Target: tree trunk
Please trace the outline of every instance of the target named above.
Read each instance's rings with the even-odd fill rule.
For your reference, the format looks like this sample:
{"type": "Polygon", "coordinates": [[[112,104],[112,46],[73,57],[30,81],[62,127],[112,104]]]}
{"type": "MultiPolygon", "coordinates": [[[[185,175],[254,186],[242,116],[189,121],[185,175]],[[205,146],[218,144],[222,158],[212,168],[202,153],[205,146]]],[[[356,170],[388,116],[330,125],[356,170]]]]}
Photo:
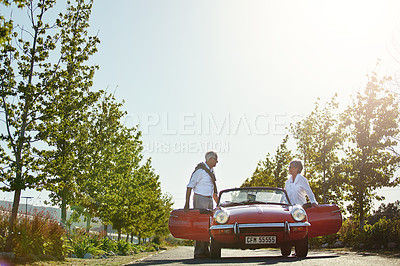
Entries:
{"type": "Polygon", "coordinates": [[[360,225],[359,230],[362,231],[363,231],[364,227],[364,216],[363,205],[364,207],[363,201],[364,200],[360,199],[360,225]]]}
{"type": "Polygon", "coordinates": [[[86,232],[88,233],[90,229],[90,226],[91,216],[88,212],[86,215],[86,221],[87,219],[86,224],[86,232]]]}
{"type": "Polygon", "coordinates": [[[17,217],[20,200],[21,193],[21,189],[16,189],[18,190],[15,190],[13,203],[12,212],[9,222],[8,235],[6,242],[5,252],[12,252],[13,248],[14,230],[14,225],[17,217]]]}
{"type": "Polygon", "coordinates": [[[65,188],[64,188],[61,193],[61,198],[62,196],[61,203],[61,224],[65,229],[66,225],[67,215],[66,205],[66,192],[65,188]]]}
{"type": "Polygon", "coordinates": [[[121,239],[121,228],[118,228],[118,241],[122,240],[121,239]]]}
{"type": "Polygon", "coordinates": [[[132,231],[131,236],[131,243],[133,243],[133,241],[134,235],[132,231]]]}

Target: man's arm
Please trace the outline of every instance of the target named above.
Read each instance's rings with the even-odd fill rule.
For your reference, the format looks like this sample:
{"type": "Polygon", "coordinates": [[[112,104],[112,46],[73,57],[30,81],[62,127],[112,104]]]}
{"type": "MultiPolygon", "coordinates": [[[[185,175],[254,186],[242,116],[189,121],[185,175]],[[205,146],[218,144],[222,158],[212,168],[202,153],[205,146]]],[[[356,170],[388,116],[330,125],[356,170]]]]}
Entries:
{"type": "Polygon", "coordinates": [[[189,205],[190,199],[192,188],[188,187],[187,186],[186,196],[186,200],[185,204],[184,209],[187,210],[189,209],[189,205]]]}

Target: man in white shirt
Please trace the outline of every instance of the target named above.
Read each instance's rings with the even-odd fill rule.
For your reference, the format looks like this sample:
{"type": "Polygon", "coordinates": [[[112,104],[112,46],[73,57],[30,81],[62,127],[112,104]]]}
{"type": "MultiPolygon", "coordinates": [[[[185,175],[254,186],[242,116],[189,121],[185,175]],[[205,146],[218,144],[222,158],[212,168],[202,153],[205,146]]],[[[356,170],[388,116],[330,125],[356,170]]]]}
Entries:
{"type": "Polygon", "coordinates": [[[295,160],[290,163],[289,168],[289,177],[285,184],[285,189],[288,195],[290,201],[293,205],[297,204],[302,205],[308,202],[305,196],[307,195],[312,205],[312,206],[316,207],[318,204],[306,178],[300,174],[303,168],[301,161],[295,160]]]}
{"type": "MultiPolygon", "coordinates": [[[[218,162],[218,157],[216,153],[212,151],[208,151],[205,156],[205,163],[199,163],[196,167],[193,173],[187,186],[186,196],[186,200],[184,208],[185,210],[189,209],[190,198],[192,189],[194,193],[193,198],[193,207],[196,209],[213,209],[213,198],[217,203],[218,197],[215,177],[213,168],[215,167],[218,162]]],[[[195,241],[195,245],[194,254],[195,259],[208,258],[209,256],[208,242],[195,241]]]]}

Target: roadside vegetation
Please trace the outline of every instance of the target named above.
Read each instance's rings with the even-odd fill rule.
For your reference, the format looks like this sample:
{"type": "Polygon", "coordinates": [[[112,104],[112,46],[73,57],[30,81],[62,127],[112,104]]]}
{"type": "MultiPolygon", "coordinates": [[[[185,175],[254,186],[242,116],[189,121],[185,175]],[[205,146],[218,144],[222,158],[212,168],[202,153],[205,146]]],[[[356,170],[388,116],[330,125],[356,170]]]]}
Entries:
{"type": "MultiPolygon", "coordinates": [[[[63,263],[67,263],[74,259],[87,259],[90,261],[99,259],[99,263],[106,263],[110,257],[112,261],[120,263],[124,261],[142,257],[141,253],[153,253],[174,245],[174,242],[167,242],[163,237],[157,236],[147,239],[142,240],[140,244],[133,244],[131,239],[126,238],[118,240],[114,240],[108,237],[106,231],[98,232],[88,232],[83,228],[77,228],[67,231],[53,218],[49,214],[43,213],[34,213],[27,215],[19,215],[13,231],[14,236],[13,249],[14,257],[2,259],[14,263],[31,263],[48,261],[56,264],[63,263]],[[116,259],[118,256],[129,257],[116,259]]],[[[0,228],[7,228],[10,210],[0,209],[0,228]]],[[[3,233],[0,237],[0,247],[5,248],[6,238],[3,233]]]]}
{"type": "Polygon", "coordinates": [[[100,41],[91,31],[89,24],[93,0],[56,1],[52,0],[19,0],[1,1],[0,37],[0,190],[14,193],[13,204],[9,210],[2,210],[0,216],[0,251],[3,256],[62,259],[72,254],[79,256],[92,252],[96,256],[109,252],[124,254],[145,249],[122,240],[122,235],[137,236],[140,240],[168,234],[167,222],[172,204],[171,196],[162,193],[159,178],[152,166],[151,158],[144,158],[140,131],[137,126],[128,127],[124,122],[127,114],[123,109],[123,102],[118,102],[113,94],[99,88],[92,88],[94,75],[99,66],[88,64],[89,60],[97,51],[97,45],[100,41]],[[55,221],[45,214],[35,213],[27,216],[18,212],[22,192],[27,188],[50,191],[50,202],[61,209],[61,224],[55,221]],[[101,236],[93,236],[89,231],[92,218],[106,226],[111,224],[118,234],[118,242],[111,241],[101,236]],[[88,223],[83,235],[70,225],[82,215],[88,223]],[[67,208],[75,213],[67,219],[67,208]],[[14,14],[9,19],[4,14],[14,14]]]}
{"type": "Polygon", "coordinates": [[[303,160],[304,168],[302,173],[308,180],[319,204],[338,204],[345,218],[340,232],[336,235],[311,239],[314,246],[328,245],[333,246],[335,242],[351,247],[362,248],[385,248],[394,249],[400,247],[400,201],[381,205],[377,210],[373,209],[374,201],[378,202],[385,199],[377,194],[377,189],[398,187],[400,180],[399,174],[400,160],[399,142],[400,138],[400,120],[399,101],[400,87],[389,77],[378,77],[377,73],[371,73],[363,91],[353,96],[349,105],[341,108],[338,103],[336,94],[328,103],[323,104],[318,100],[313,111],[295,124],[291,124],[290,134],[285,137],[277,149],[275,155],[267,154],[265,160],[259,162],[252,176],[246,179],[242,186],[262,186],[283,187],[287,177],[287,166],[294,157],[303,160]],[[294,141],[296,147],[295,151],[288,149],[289,141],[294,141]]]}

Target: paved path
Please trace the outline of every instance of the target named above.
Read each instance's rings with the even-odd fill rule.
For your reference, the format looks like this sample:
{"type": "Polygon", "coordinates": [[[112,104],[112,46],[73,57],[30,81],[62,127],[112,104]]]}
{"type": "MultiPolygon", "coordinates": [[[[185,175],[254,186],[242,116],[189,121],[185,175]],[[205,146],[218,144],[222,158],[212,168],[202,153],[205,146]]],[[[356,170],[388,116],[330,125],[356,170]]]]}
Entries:
{"type": "Polygon", "coordinates": [[[129,265],[185,265],[192,264],[215,265],[280,265],[304,265],[327,265],[331,266],[338,265],[342,266],[363,265],[376,265],[381,266],[396,265],[400,265],[400,257],[387,257],[372,255],[367,253],[345,252],[338,252],[319,250],[310,250],[308,256],[302,259],[294,257],[283,258],[278,249],[274,250],[270,249],[266,250],[248,250],[222,249],[222,258],[218,260],[213,259],[197,260],[193,260],[193,247],[178,247],[170,250],[165,251],[137,262],[133,263],[129,265]]]}

